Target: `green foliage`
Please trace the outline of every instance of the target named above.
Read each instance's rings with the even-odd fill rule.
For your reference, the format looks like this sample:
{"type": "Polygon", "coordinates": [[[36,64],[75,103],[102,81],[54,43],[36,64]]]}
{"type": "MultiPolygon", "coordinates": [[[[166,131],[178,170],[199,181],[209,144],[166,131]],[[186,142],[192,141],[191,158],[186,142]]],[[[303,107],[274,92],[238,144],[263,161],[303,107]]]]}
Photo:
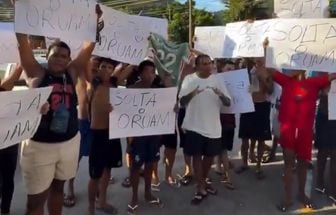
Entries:
{"type": "Polygon", "coordinates": [[[271,12],[269,11],[273,10],[273,1],[271,0],[222,0],[222,1],[228,9],[224,13],[224,20],[227,22],[240,21],[250,19],[263,19],[268,18],[271,16],[271,12]]]}

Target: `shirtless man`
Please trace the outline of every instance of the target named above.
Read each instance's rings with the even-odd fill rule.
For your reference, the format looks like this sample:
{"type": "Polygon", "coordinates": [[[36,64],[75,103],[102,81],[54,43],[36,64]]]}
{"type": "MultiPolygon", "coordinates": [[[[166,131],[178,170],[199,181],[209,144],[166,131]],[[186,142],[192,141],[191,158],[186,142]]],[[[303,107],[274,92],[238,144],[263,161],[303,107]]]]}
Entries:
{"type": "Polygon", "coordinates": [[[248,164],[248,160],[249,140],[258,142],[257,154],[256,177],[259,179],[263,179],[264,175],[261,169],[261,164],[264,151],[265,140],[272,140],[270,125],[270,117],[271,103],[267,100],[269,95],[272,94],[273,87],[273,83],[271,79],[266,77],[262,75],[263,73],[259,68],[260,65],[264,65],[264,58],[255,58],[255,66],[251,70],[251,79],[253,79],[253,72],[256,76],[257,80],[259,83],[259,89],[252,89],[252,96],[255,107],[255,112],[242,114],[240,120],[239,137],[242,139],[241,152],[243,164],[235,172],[239,174],[249,169],[248,164]]]}
{"type": "MultiPolygon", "coordinates": [[[[78,111],[79,129],[81,137],[80,140],[80,147],[79,158],[78,163],[83,156],[89,156],[89,152],[92,140],[88,110],[88,105],[89,101],[88,96],[88,92],[90,88],[90,84],[93,76],[96,76],[98,70],[99,62],[99,57],[95,56],[92,56],[89,62],[89,64],[87,69],[87,73],[81,73],[79,77],[77,82],[76,89],[78,101],[78,111]]],[[[76,203],[76,199],[74,189],[74,184],[75,178],[73,178],[68,181],[67,194],[64,198],[64,207],[73,207],[76,203]]]]}
{"type": "Polygon", "coordinates": [[[117,78],[111,77],[117,64],[115,61],[103,57],[100,61],[97,77],[93,79],[89,105],[89,111],[91,122],[92,141],[89,159],[89,166],[90,180],[88,185],[89,203],[88,213],[91,215],[95,215],[95,209],[111,214],[116,214],[118,210],[106,202],[106,194],[111,172],[111,168],[117,168],[122,166],[122,152],[120,139],[115,139],[109,140],[109,113],[113,110],[109,102],[109,89],[112,87],[117,87],[117,78]],[[96,197],[99,190],[98,206],[95,206],[96,197]]]}
{"type": "MultiPolygon", "coordinates": [[[[132,201],[128,204],[127,213],[130,214],[135,214],[136,210],[138,207],[138,191],[140,172],[142,165],[144,165],[145,195],[145,200],[149,203],[162,209],[163,204],[159,198],[153,196],[151,192],[151,188],[152,172],[153,172],[155,163],[159,161],[160,157],[159,149],[160,149],[160,135],[151,135],[153,136],[134,137],[129,144],[129,153],[132,159],[130,170],[131,169],[130,179],[132,186],[132,201]]],[[[155,72],[155,64],[148,60],[144,60],[146,61],[141,62],[138,68],[138,74],[141,79],[129,88],[157,88],[157,86],[154,86],[155,72]]]]}

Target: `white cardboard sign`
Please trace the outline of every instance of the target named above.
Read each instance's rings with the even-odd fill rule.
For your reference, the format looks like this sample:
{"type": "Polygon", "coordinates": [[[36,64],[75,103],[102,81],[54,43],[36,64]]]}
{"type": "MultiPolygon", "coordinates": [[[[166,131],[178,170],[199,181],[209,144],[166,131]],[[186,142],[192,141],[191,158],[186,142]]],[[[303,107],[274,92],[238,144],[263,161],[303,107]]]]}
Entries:
{"type": "Polygon", "coordinates": [[[121,12],[105,6],[102,6],[103,13],[103,17],[105,21],[105,26],[101,33],[101,40],[99,44],[97,44],[93,54],[104,57],[108,57],[121,62],[137,65],[147,56],[148,44],[148,39],[150,32],[154,32],[160,34],[166,38],[168,37],[167,34],[168,23],[166,19],[162,19],[130,15],[121,12]]]}
{"type": "Polygon", "coordinates": [[[223,56],[224,46],[225,30],[225,26],[213,26],[209,27],[196,27],[195,30],[195,35],[196,39],[195,44],[195,49],[202,52],[203,53],[207,54],[213,58],[222,58],[223,56]]]}
{"type": "Polygon", "coordinates": [[[113,106],[113,110],[110,114],[110,127],[109,135],[110,139],[116,138],[127,137],[146,136],[151,135],[170,134],[175,132],[175,119],[176,115],[174,111],[174,107],[176,102],[177,88],[173,87],[171,88],[159,88],[155,89],[151,88],[147,89],[133,89],[111,88],[110,91],[110,102],[113,106]]]}
{"type": "Polygon", "coordinates": [[[16,91],[0,92],[0,100],[2,101],[0,104],[0,124],[3,126],[0,126],[0,149],[6,148],[21,142],[22,141],[31,138],[36,132],[40,122],[41,116],[40,111],[41,107],[47,100],[51,92],[52,87],[47,87],[43,88],[40,88],[25,90],[16,91]]]}
{"type": "Polygon", "coordinates": [[[224,113],[246,113],[255,111],[253,102],[251,94],[249,90],[250,83],[247,69],[242,69],[240,70],[230,71],[217,74],[218,77],[221,83],[225,85],[231,97],[231,104],[229,107],[223,106],[221,112],[224,113]]]}
{"type": "Polygon", "coordinates": [[[33,35],[38,35],[50,37],[53,37],[72,40],[75,38],[80,41],[88,40],[89,41],[96,41],[97,17],[95,9],[96,2],[92,0],[22,0],[20,1],[16,1],[15,6],[15,32],[33,35]]]}

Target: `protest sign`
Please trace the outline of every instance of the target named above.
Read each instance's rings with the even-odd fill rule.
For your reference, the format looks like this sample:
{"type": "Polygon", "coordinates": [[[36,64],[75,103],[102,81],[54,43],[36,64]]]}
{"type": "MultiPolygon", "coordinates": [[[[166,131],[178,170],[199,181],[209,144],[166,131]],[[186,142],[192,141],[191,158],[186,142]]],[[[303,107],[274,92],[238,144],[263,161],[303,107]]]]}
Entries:
{"type": "Polygon", "coordinates": [[[196,38],[194,43],[195,47],[195,49],[203,53],[207,54],[213,58],[223,58],[224,46],[225,30],[225,26],[212,26],[210,27],[196,27],[195,30],[195,38],[196,38]]]}
{"type": "Polygon", "coordinates": [[[36,132],[40,122],[41,116],[40,111],[41,107],[47,100],[51,92],[52,87],[47,87],[43,88],[40,88],[25,90],[16,91],[0,92],[0,124],[3,126],[0,126],[0,149],[6,148],[21,142],[22,141],[31,138],[36,132]]]}
{"type": "Polygon", "coordinates": [[[4,23],[0,22],[0,64],[3,63],[14,63],[19,61],[19,55],[17,47],[17,42],[16,37],[14,31],[14,23],[4,23]]]}
{"type": "Polygon", "coordinates": [[[277,19],[272,21],[271,26],[265,36],[268,36],[269,44],[266,57],[266,66],[273,68],[296,69],[330,72],[336,72],[336,61],[335,57],[336,41],[336,19],[277,19]]]}
{"type": "Polygon", "coordinates": [[[127,137],[167,134],[174,133],[175,129],[175,117],[174,106],[176,102],[177,88],[159,88],[155,89],[151,88],[147,89],[132,89],[110,88],[110,102],[113,106],[113,110],[110,114],[110,130],[109,135],[110,139],[116,138],[127,137]]]}
{"type": "Polygon", "coordinates": [[[150,48],[153,52],[154,58],[154,62],[158,71],[159,75],[161,76],[163,80],[167,80],[168,77],[171,81],[171,84],[175,86],[179,83],[180,72],[182,69],[184,62],[188,61],[189,53],[190,55],[188,43],[176,44],[167,41],[162,37],[158,34],[152,33],[149,38],[150,44],[150,48]]]}
{"type": "Polygon", "coordinates": [[[97,17],[95,9],[96,2],[92,0],[47,0],[43,1],[39,0],[25,0],[23,1],[16,1],[15,6],[15,32],[33,35],[37,35],[60,38],[63,40],[68,39],[72,40],[75,38],[80,41],[87,40],[92,41],[96,41],[97,17]]]}
{"type": "Polygon", "coordinates": [[[248,73],[247,69],[240,69],[242,70],[238,70],[227,72],[225,72],[217,74],[218,78],[222,84],[226,84],[225,85],[228,90],[231,97],[231,104],[229,107],[223,106],[222,110],[220,111],[223,113],[244,113],[253,112],[255,111],[254,106],[254,105],[251,94],[248,89],[250,85],[248,73]]]}
{"type": "Polygon", "coordinates": [[[270,20],[260,20],[262,21],[248,22],[239,22],[231,23],[227,24],[225,29],[224,52],[224,58],[229,58],[250,57],[264,57],[264,50],[262,44],[264,40],[265,36],[265,32],[266,32],[270,24],[270,20]]]}
{"type": "Polygon", "coordinates": [[[279,18],[327,18],[329,14],[328,12],[329,0],[275,0],[274,3],[274,11],[279,18]]]}
{"type": "MultiPolygon", "coordinates": [[[[101,33],[101,41],[97,44],[93,54],[104,57],[108,57],[121,62],[137,65],[147,56],[148,44],[148,39],[151,31],[159,34],[163,32],[166,34],[168,25],[167,20],[155,18],[130,15],[126,14],[105,6],[102,6],[103,13],[103,17],[105,21],[105,26],[101,33]]],[[[161,35],[166,38],[168,35],[161,35]]]]}

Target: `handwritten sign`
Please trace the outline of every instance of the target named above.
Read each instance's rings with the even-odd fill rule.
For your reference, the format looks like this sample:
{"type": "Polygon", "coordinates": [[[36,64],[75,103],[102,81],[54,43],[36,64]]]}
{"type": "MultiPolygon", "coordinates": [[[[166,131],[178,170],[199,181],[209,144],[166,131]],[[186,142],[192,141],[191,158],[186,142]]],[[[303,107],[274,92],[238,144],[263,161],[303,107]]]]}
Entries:
{"type": "Polygon", "coordinates": [[[221,58],[223,57],[224,45],[225,31],[225,27],[223,26],[214,26],[212,27],[196,27],[195,30],[195,35],[196,39],[195,44],[195,49],[200,51],[214,58],[221,58]]]}
{"type": "Polygon", "coordinates": [[[328,13],[329,0],[275,0],[274,3],[274,11],[277,15],[278,17],[283,18],[327,18],[329,14],[328,13]]]}
{"type": "Polygon", "coordinates": [[[148,44],[148,38],[151,32],[160,34],[165,33],[161,36],[167,37],[167,28],[168,24],[167,20],[163,19],[130,15],[123,13],[105,6],[102,6],[104,21],[105,19],[105,26],[101,33],[101,40],[99,44],[97,44],[93,54],[104,57],[108,57],[121,62],[137,65],[147,56],[148,44]]]}
{"type": "Polygon", "coordinates": [[[336,19],[276,19],[278,20],[273,20],[272,25],[267,33],[269,41],[269,46],[266,57],[266,67],[292,69],[300,69],[329,72],[336,72],[335,67],[336,69],[336,19]]]}
{"type": "Polygon", "coordinates": [[[110,114],[110,130],[109,135],[110,139],[117,138],[135,136],[142,136],[174,133],[175,127],[175,113],[173,110],[176,102],[177,88],[143,89],[132,89],[110,88],[110,101],[113,107],[113,110],[110,114]]]}
{"type": "Polygon", "coordinates": [[[269,20],[262,20],[260,21],[256,21],[252,23],[246,22],[240,22],[230,23],[226,25],[225,33],[224,48],[224,57],[227,58],[252,57],[264,57],[264,50],[262,44],[266,35],[264,34],[267,30],[269,26],[269,20]]]}
{"type": "Polygon", "coordinates": [[[25,90],[16,91],[0,92],[0,100],[2,101],[0,104],[0,124],[2,125],[0,128],[0,149],[6,148],[21,142],[22,141],[31,138],[35,133],[39,125],[41,117],[40,112],[41,107],[47,100],[51,92],[52,87],[46,87],[44,88],[40,88],[25,90]]]}
{"type": "Polygon", "coordinates": [[[14,31],[14,23],[1,23],[0,21],[0,63],[14,63],[19,61],[19,54],[17,48],[17,42],[14,31]]]}
{"type": "Polygon", "coordinates": [[[37,0],[25,0],[15,2],[15,32],[24,33],[34,35],[62,38],[63,40],[68,39],[74,39],[82,41],[84,40],[95,41],[96,39],[97,17],[95,10],[96,1],[90,0],[43,0],[45,1],[37,0]]]}
{"type": "Polygon", "coordinates": [[[221,112],[226,113],[244,113],[253,112],[255,111],[254,106],[254,105],[251,94],[247,91],[250,85],[248,73],[247,69],[240,69],[242,70],[238,70],[227,72],[225,72],[217,74],[218,78],[226,87],[227,88],[232,99],[231,101],[231,105],[228,107],[223,107],[221,112]]]}

